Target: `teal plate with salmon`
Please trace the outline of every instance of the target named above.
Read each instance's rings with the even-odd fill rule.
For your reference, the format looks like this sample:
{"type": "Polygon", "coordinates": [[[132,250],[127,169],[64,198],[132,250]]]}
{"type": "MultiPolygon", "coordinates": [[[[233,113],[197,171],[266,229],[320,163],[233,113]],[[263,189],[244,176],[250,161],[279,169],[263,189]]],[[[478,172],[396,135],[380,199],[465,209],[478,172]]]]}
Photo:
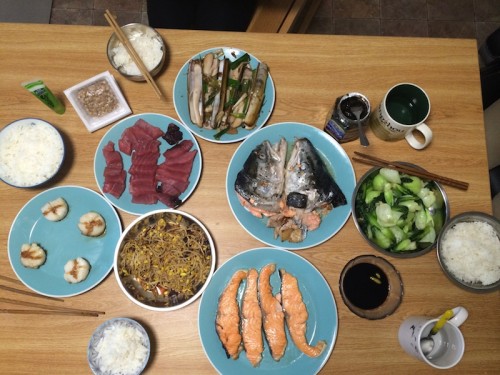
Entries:
{"type": "MultiPolygon", "coordinates": [[[[102,138],[96,150],[94,161],[94,173],[96,182],[100,190],[106,199],[117,208],[134,215],[141,215],[155,210],[169,208],[178,208],[185,202],[195,189],[201,176],[202,164],[201,150],[197,141],[193,135],[184,125],[174,118],[165,115],[152,113],[145,113],[131,116],[124,119],[115,124],[102,138]],[[132,157],[122,152],[121,152],[123,167],[127,172],[125,188],[121,196],[117,197],[108,192],[103,191],[105,182],[104,173],[107,164],[103,152],[104,148],[111,140],[114,144],[115,151],[119,151],[119,142],[124,132],[129,128],[133,127],[138,120],[143,120],[155,127],[159,128],[166,132],[170,123],[177,125],[182,136],[182,140],[190,140],[193,144],[190,151],[196,150],[196,154],[192,163],[191,171],[189,172],[188,183],[187,187],[179,196],[180,203],[174,207],[170,207],[160,201],[150,204],[133,202],[130,190],[130,175],[128,172],[132,164],[132,157]]],[[[157,166],[165,161],[165,156],[162,154],[175,146],[169,144],[166,140],[159,137],[160,143],[159,149],[160,155],[157,161],[157,166]]]]}
{"type": "MultiPolygon", "coordinates": [[[[338,329],[338,319],[337,308],[333,294],[326,280],[315,266],[296,253],[274,248],[256,248],[239,253],[224,263],[214,274],[200,301],[198,317],[198,326],[200,337],[204,351],[214,368],[221,374],[316,374],[321,370],[328,360],[333,350],[336,340],[338,329]],[[321,340],[326,341],[326,346],[318,357],[312,358],[300,352],[293,342],[286,327],[286,333],[288,341],[284,356],[277,362],[271,356],[268,345],[264,338],[264,348],[262,360],[258,367],[253,367],[246,356],[245,351],[241,352],[236,360],[228,359],[226,353],[216,332],[215,323],[219,297],[235,272],[242,269],[247,270],[254,267],[258,272],[268,263],[275,263],[276,269],[270,279],[274,294],[279,293],[281,282],[278,270],[283,269],[297,278],[300,291],[308,312],[306,337],[308,344],[313,346],[321,340]]],[[[242,298],[246,284],[244,280],[240,285],[237,296],[239,303],[242,298]]]]}
{"type": "Polygon", "coordinates": [[[243,141],[234,154],[229,165],[226,178],[226,188],[227,198],[231,209],[236,219],[245,230],[256,239],[270,246],[292,250],[299,250],[314,247],[326,241],[335,235],[346,223],[351,213],[351,201],[356,182],[354,169],[348,156],[339,143],[323,131],[310,125],[292,122],[285,122],[266,126],[243,141]],[[283,241],[280,236],[275,237],[275,229],[268,226],[269,217],[258,217],[253,214],[240,202],[239,195],[236,191],[235,184],[239,174],[254,149],[266,141],[276,145],[282,138],[286,139],[288,146],[287,160],[293,152],[292,147],[297,139],[307,138],[315,150],[315,154],[321,159],[325,170],[329,173],[335,183],[344,195],[345,203],[337,206],[327,213],[321,212],[321,222],[316,229],[307,231],[305,237],[299,242],[283,241]]]}
{"type": "MultiPolygon", "coordinates": [[[[219,130],[199,127],[191,121],[188,102],[188,78],[189,62],[193,59],[203,58],[206,54],[222,50],[224,58],[227,58],[231,63],[247,53],[246,51],[237,48],[229,47],[217,47],[202,51],[195,55],[182,66],[175,79],[173,90],[173,97],[175,109],[177,114],[181,120],[193,134],[208,141],[216,143],[232,143],[241,141],[257,131],[267,122],[274,108],[276,94],[275,91],[275,85],[269,72],[264,92],[264,98],[256,124],[254,128],[250,130],[243,129],[242,127],[237,128],[237,133],[233,134],[226,133],[218,137],[219,130]]],[[[248,52],[250,59],[249,63],[252,69],[256,69],[260,60],[248,52]]],[[[273,67],[269,67],[270,71],[273,67]]]]}
{"type": "Polygon", "coordinates": [[[27,202],[13,221],[9,234],[8,243],[8,253],[10,263],[16,275],[27,287],[40,294],[55,297],[68,297],[84,293],[96,286],[106,277],[112,268],[114,257],[114,249],[120,237],[122,229],[120,219],[114,207],[97,192],[83,187],[75,186],[61,186],[44,191],[27,202]],[[98,212],[106,222],[106,228],[104,233],[96,237],[89,237],[82,234],[77,226],[81,216],[90,211],[98,212]],[[81,256],[90,263],[90,271],[86,279],[78,283],[71,284],[64,280],[64,267],[66,262],[81,256]],[[36,243],[46,251],[46,262],[37,269],[24,267],[20,260],[21,245],[36,243]],[[47,220],[43,215],[41,209],[45,204],[61,197],[66,201],[69,207],[68,214],[62,220],[55,222],[47,220]]]}

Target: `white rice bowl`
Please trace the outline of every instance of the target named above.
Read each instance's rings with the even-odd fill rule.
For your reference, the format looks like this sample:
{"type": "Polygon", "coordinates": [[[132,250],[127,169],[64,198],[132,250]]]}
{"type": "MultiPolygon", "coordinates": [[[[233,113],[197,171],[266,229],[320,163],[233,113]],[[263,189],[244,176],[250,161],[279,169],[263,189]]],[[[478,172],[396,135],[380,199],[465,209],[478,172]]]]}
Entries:
{"type": "Polygon", "coordinates": [[[37,186],[44,183],[52,178],[59,170],[62,164],[65,150],[63,140],[57,129],[44,120],[32,118],[26,118],[14,122],[8,125],[0,131],[0,179],[12,186],[25,188],[37,186]]]}
{"type": "Polygon", "coordinates": [[[490,215],[478,212],[468,212],[456,216],[446,224],[438,238],[437,254],[440,265],[447,276],[464,288],[477,291],[491,291],[500,287],[500,222],[490,215]]]}

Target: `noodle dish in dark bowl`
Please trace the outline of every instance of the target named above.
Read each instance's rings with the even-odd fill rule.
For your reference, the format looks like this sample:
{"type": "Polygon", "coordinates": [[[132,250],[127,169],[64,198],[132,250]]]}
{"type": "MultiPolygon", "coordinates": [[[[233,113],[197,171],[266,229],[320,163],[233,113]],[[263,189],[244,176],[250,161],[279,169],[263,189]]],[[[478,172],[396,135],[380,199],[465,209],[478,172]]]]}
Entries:
{"type": "Polygon", "coordinates": [[[188,305],[201,296],[214,272],[216,261],[216,256],[214,243],[207,229],[198,219],[182,211],[170,209],[151,211],[139,217],[130,224],[123,233],[116,247],[114,262],[114,272],[120,288],[131,301],[144,308],[157,311],[170,311],[179,309],[188,305]]]}

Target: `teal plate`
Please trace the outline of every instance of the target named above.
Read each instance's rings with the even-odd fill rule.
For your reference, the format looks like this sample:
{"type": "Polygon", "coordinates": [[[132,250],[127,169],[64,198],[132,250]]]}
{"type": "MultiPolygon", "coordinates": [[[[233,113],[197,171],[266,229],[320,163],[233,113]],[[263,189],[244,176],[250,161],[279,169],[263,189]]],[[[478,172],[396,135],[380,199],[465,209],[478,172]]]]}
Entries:
{"type": "Polygon", "coordinates": [[[55,297],[68,297],[84,293],[97,285],[105,278],[112,268],[114,256],[114,250],[120,237],[122,228],[119,216],[111,204],[99,194],[87,188],[75,186],[62,186],[47,190],[39,194],[26,203],[14,220],[10,230],[8,241],[8,252],[10,264],[17,276],[27,287],[40,294],[55,297]],[[96,237],[88,237],[81,234],[77,225],[81,216],[90,211],[99,212],[106,222],[106,229],[103,235],[96,237]],[[38,269],[25,268],[20,261],[20,250],[24,243],[37,243],[46,250],[47,258],[45,263],[38,269]],[[78,257],[85,258],[90,264],[91,269],[87,278],[80,283],[70,284],[64,280],[64,266],[67,261],[78,257]],[[40,209],[44,204],[59,197],[64,198],[70,207],[67,216],[59,222],[51,222],[44,217],[40,209]]]}
{"type": "MultiPolygon", "coordinates": [[[[200,301],[198,320],[199,333],[203,348],[213,367],[221,374],[313,374],[318,373],[328,360],[334,348],[338,330],[338,317],[336,304],[331,290],[327,282],[321,274],[312,264],[296,253],[280,249],[264,248],[258,248],[245,251],[236,255],[224,263],[214,274],[200,301]],[[264,347],[263,358],[259,366],[254,368],[247,359],[245,352],[241,352],[237,360],[228,359],[216,332],[215,323],[218,301],[219,297],[232,276],[237,270],[253,268],[259,270],[269,263],[276,263],[276,272],[270,277],[274,295],[279,292],[280,284],[279,269],[284,269],[296,277],[299,282],[299,288],[308,311],[307,331],[306,336],[310,345],[314,345],[321,340],[325,340],[327,345],[318,358],[311,358],[299,351],[291,339],[288,330],[286,330],[288,343],[284,356],[278,362],[273,360],[270,354],[268,345],[264,339],[264,347]]],[[[237,299],[241,301],[245,286],[244,281],[240,286],[237,299]]]]}
{"type": "Polygon", "coordinates": [[[291,250],[297,250],[309,248],[319,245],[332,237],[341,229],[348,219],[351,213],[351,201],[356,182],[354,170],[349,158],[340,144],[327,134],[319,129],[309,125],[291,122],[269,125],[255,133],[244,141],[235,152],[229,164],[226,180],[226,192],[230,207],[236,219],[247,232],[255,238],[268,245],[291,250]],[[257,218],[244,208],[239,201],[234,188],[234,184],[238,173],[254,148],[266,140],[276,144],[282,136],[286,139],[290,148],[296,138],[307,137],[317,150],[345,196],[348,204],[335,208],[322,218],[321,225],[316,230],[308,232],[306,238],[300,243],[283,242],[278,238],[274,238],[274,229],[266,226],[267,218],[257,218]]]}
{"type": "MultiPolygon", "coordinates": [[[[218,143],[232,143],[240,141],[254,133],[266,123],[270,116],[273,110],[276,96],[274,83],[270,74],[266,83],[264,101],[256,124],[254,128],[250,130],[246,130],[240,127],[236,134],[225,134],[218,140],[213,137],[219,130],[201,128],[191,122],[188,104],[187,79],[189,63],[192,59],[200,58],[211,52],[223,50],[225,59],[226,57],[231,62],[248,52],[240,49],[227,47],[218,47],[205,50],[195,55],[183,65],[178,74],[174,83],[173,94],[174,104],[177,114],[181,120],[188,128],[192,132],[197,136],[208,141],[218,143]]],[[[249,53],[251,66],[254,70],[260,61],[249,53]]],[[[269,70],[273,69],[269,66],[269,70]]]]}
{"type": "MultiPolygon", "coordinates": [[[[170,123],[176,124],[179,128],[183,135],[183,140],[191,140],[193,143],[191,150],[197,149],[197,154],[194,159],[188,186],[184,192],[179,197],[182,202],[186,201],[195,189],[201,176],[202,164],[201,150],[196,139],[186,127],[177,120],[165,115],[152,113],[145,113],[131,116],[124,119],[115,124],[102,138],[96,150],[94,161],[94,171],[96,182],[103,196],[116,207],[124,211],[134,215],[141,215],[156,210],[170,208],[160,202],[153,204],[140,204],[132,202],[132,197],[129,191],[129,175],[127,175],[125,190],[121,196],[117,198],[110,194],[102,191],[104,183],[104,171],[106,164],[102,150],[110,140],[114,142],[116,151],[119,151],[118,146],[118,142],[125,129],[134,125],[137,120],[142,119],[154,126],[158,127],[166,131],[170,123]]],[[[162,154],[168,149],[172,147],[164,140],[160,138],[160,155],[158,163],[162,163],[165,160],[162,154]]],[[[124,168],[127,172],[131,165],[131,157],[121,152],[124,168]]]]}

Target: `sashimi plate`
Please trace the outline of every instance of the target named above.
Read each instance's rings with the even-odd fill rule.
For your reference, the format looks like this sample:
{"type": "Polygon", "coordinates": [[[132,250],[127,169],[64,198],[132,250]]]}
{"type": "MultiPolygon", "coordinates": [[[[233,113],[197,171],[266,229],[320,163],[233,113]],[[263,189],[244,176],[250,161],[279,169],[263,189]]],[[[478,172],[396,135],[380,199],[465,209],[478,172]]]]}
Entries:
{"type": "MultiPolygon", "coordinates": [[[[166,131],[170,122],[176,124],[179,128],[183,136],[183,140],[190,140],[194,143],[191,150],[198,150],[194,160],[189,178],[189,185],[179,197],[182,202],[186,201],[195,189],[200,179],[202,167],[202,161],[201,150],[197,141],[191,132],[181,123],[177,120],[166,115],[151,113],[144,113],[131,116],[124,119],[113,126],[102,138],[96,150],[94,161],[94,173],[97,184],[104,197],[116,207],[124,211],[134,215],[141,215],[155,210],[169,208],[164,204],[160,202],[153,204],[142,204],[132,202],[132,197],[129,191],[129,175],[127,175],[125,191],[119,198],[103,191],[104,181],[104,170],[106,166],[106,162],[103,153],[103,149],[111,140],[115,145],[115,150],[119,151],[118,142],[126,128],[133,126],[137,120],[142,119],[152,125],[160,128],[164,131],[166,131]]],[[[160,156],[158,160],[158,164],[162,163],[165,159],[162,154],[168,149],[172,147],[164,139],[158,138],[161,142],[160,149],[160,156]]],[[[124,168],[127,172],[131,165],[131,157],[121,152],[124,168]]]]}
{"type": "Polygon", "coordinates": [[[122,229],[120,219],[114,207],[97,192],[83,187],[73,186],[61,186],[44,191],[27,202],[17,215],[13,222],[9,233],[8,244],[8,252],[10,264],[17,276],[27,287],[40,294],[55,297],[68,297],[84,293],[99,284],[107,275],[113,266],[114,250],[121,234],[122,229]],[[81,216],[90,211],[98,212],[104,219],[106,223],[106,230],[100,237],[90,237],[82,235],[77,225],[81,216]],[[46,252],[47,259],[45,263],[37,269],[25,268],[20,261],[20,253],[22,244],[38,243],[46,252]],[[79,283],[71,284],[64,280],[64,266],[66,262],[77,257],[81,257],[87,260],[91,267],[88,277],[79,283]],[[44,204],[60,197],[67,201],[69,208],[67,216],[59,222],[51,222],[43,216],[41,209],[44,204]]]}
{"type": "Polygon", "coordinates": [[[303,123],[285,122],[267,126],[246,139],[236,150],[229,164],[226,179],[226,192],[230,207],[236,219],[247,232],[255,238],[268,245],[291,250],[307,249],[318,245],[333,237],[345,224],[351,213],[351,201],[356,182],[354,170],[349,157],[337,141],[319,129],[303,123]],[[316,230],[308,231],[306,238],[301,242],[295,243],[284,241],[274,237],[274,229],[266,226],[268,218],[258,218],[250,213],[239,201],[234,185],[237,176],[252,151],[266,139],[273,144],[279,141],[282,137],[286,139],[290,149],[295,139],[304,137],[308,138],[320,155],[331,174],[345,196],[347,204],[335,208],[323,217],[320,226],[316,230]]]}
{"type": "MultiPolygon", "coordinates": [[[[199,52],[186,62],[182,67],[178,73],[174,83],[173,94],[174,104],[177,114],[183,123],[197,136],[208,141],[218,143],[232,143],[240,141],[254,133],[266,123],[270,116],[274,107],[275,101],[275,87],[270,72],[265,86],[264,99],[256,125],[253,129],[247,130],[239,127],[236,134],[224,134],[217,140],[215,136],[220,130],[214,129],[200,128],[191,121],[188,103],[188,85],[187,81],[189,64],[192,59],[203,58],[206,54],[222,50],[225,56],[231,63],[246,53],[245,51],[237,48],[225,47],[216,47],[199,52]]],[[[256,57],[249,53],[251,69],[255,69],[260,62],[256,57]]],[[[269,67],[270,71],[273,67],[269,67]]]]}
{"type": "MultiPolygon", "coordinates": [[[[201,342],[207,356],[214,368],[221,374],[237,374],[241,375],[269,373],[276,374],[314,374],[320,371],[329,359],[335,345],[338,329],[338,319],[337,308],[333,294],[327,282],[318,270],[307,260],[295,253],[281,249],[263,248],[257,248],[242,252],[233,257],[223,264],[214,274],[200,301],[198,317],[198,325],[201,342]],[[274,295],[279,291],[281,283],[279,275],[279,269],[284,269],[298,279],[300,291],[308,312],[307,330],[306,335],[308,343],[314,346],[321,340],[325,340],[326,346],[321,354],[316,358],[312,358],[300,352],[292,341],[287,327],[286,331],[288,342],[284,356],[278,361],[272,360],[266,340],[264,338],[264,346],[263,359],[258,367],[252,367],[243,350],[237,360],[228,359],[216,332],[215,321],[219,297],[225,288],[232,276],[237,270],[254,268],[258,271],[268,263],[275,263],[276,271],[270,278],[274,295]]],[[[241,301],[245,286],[245,280],[238,290],[238,301],[241,301]]]]}

